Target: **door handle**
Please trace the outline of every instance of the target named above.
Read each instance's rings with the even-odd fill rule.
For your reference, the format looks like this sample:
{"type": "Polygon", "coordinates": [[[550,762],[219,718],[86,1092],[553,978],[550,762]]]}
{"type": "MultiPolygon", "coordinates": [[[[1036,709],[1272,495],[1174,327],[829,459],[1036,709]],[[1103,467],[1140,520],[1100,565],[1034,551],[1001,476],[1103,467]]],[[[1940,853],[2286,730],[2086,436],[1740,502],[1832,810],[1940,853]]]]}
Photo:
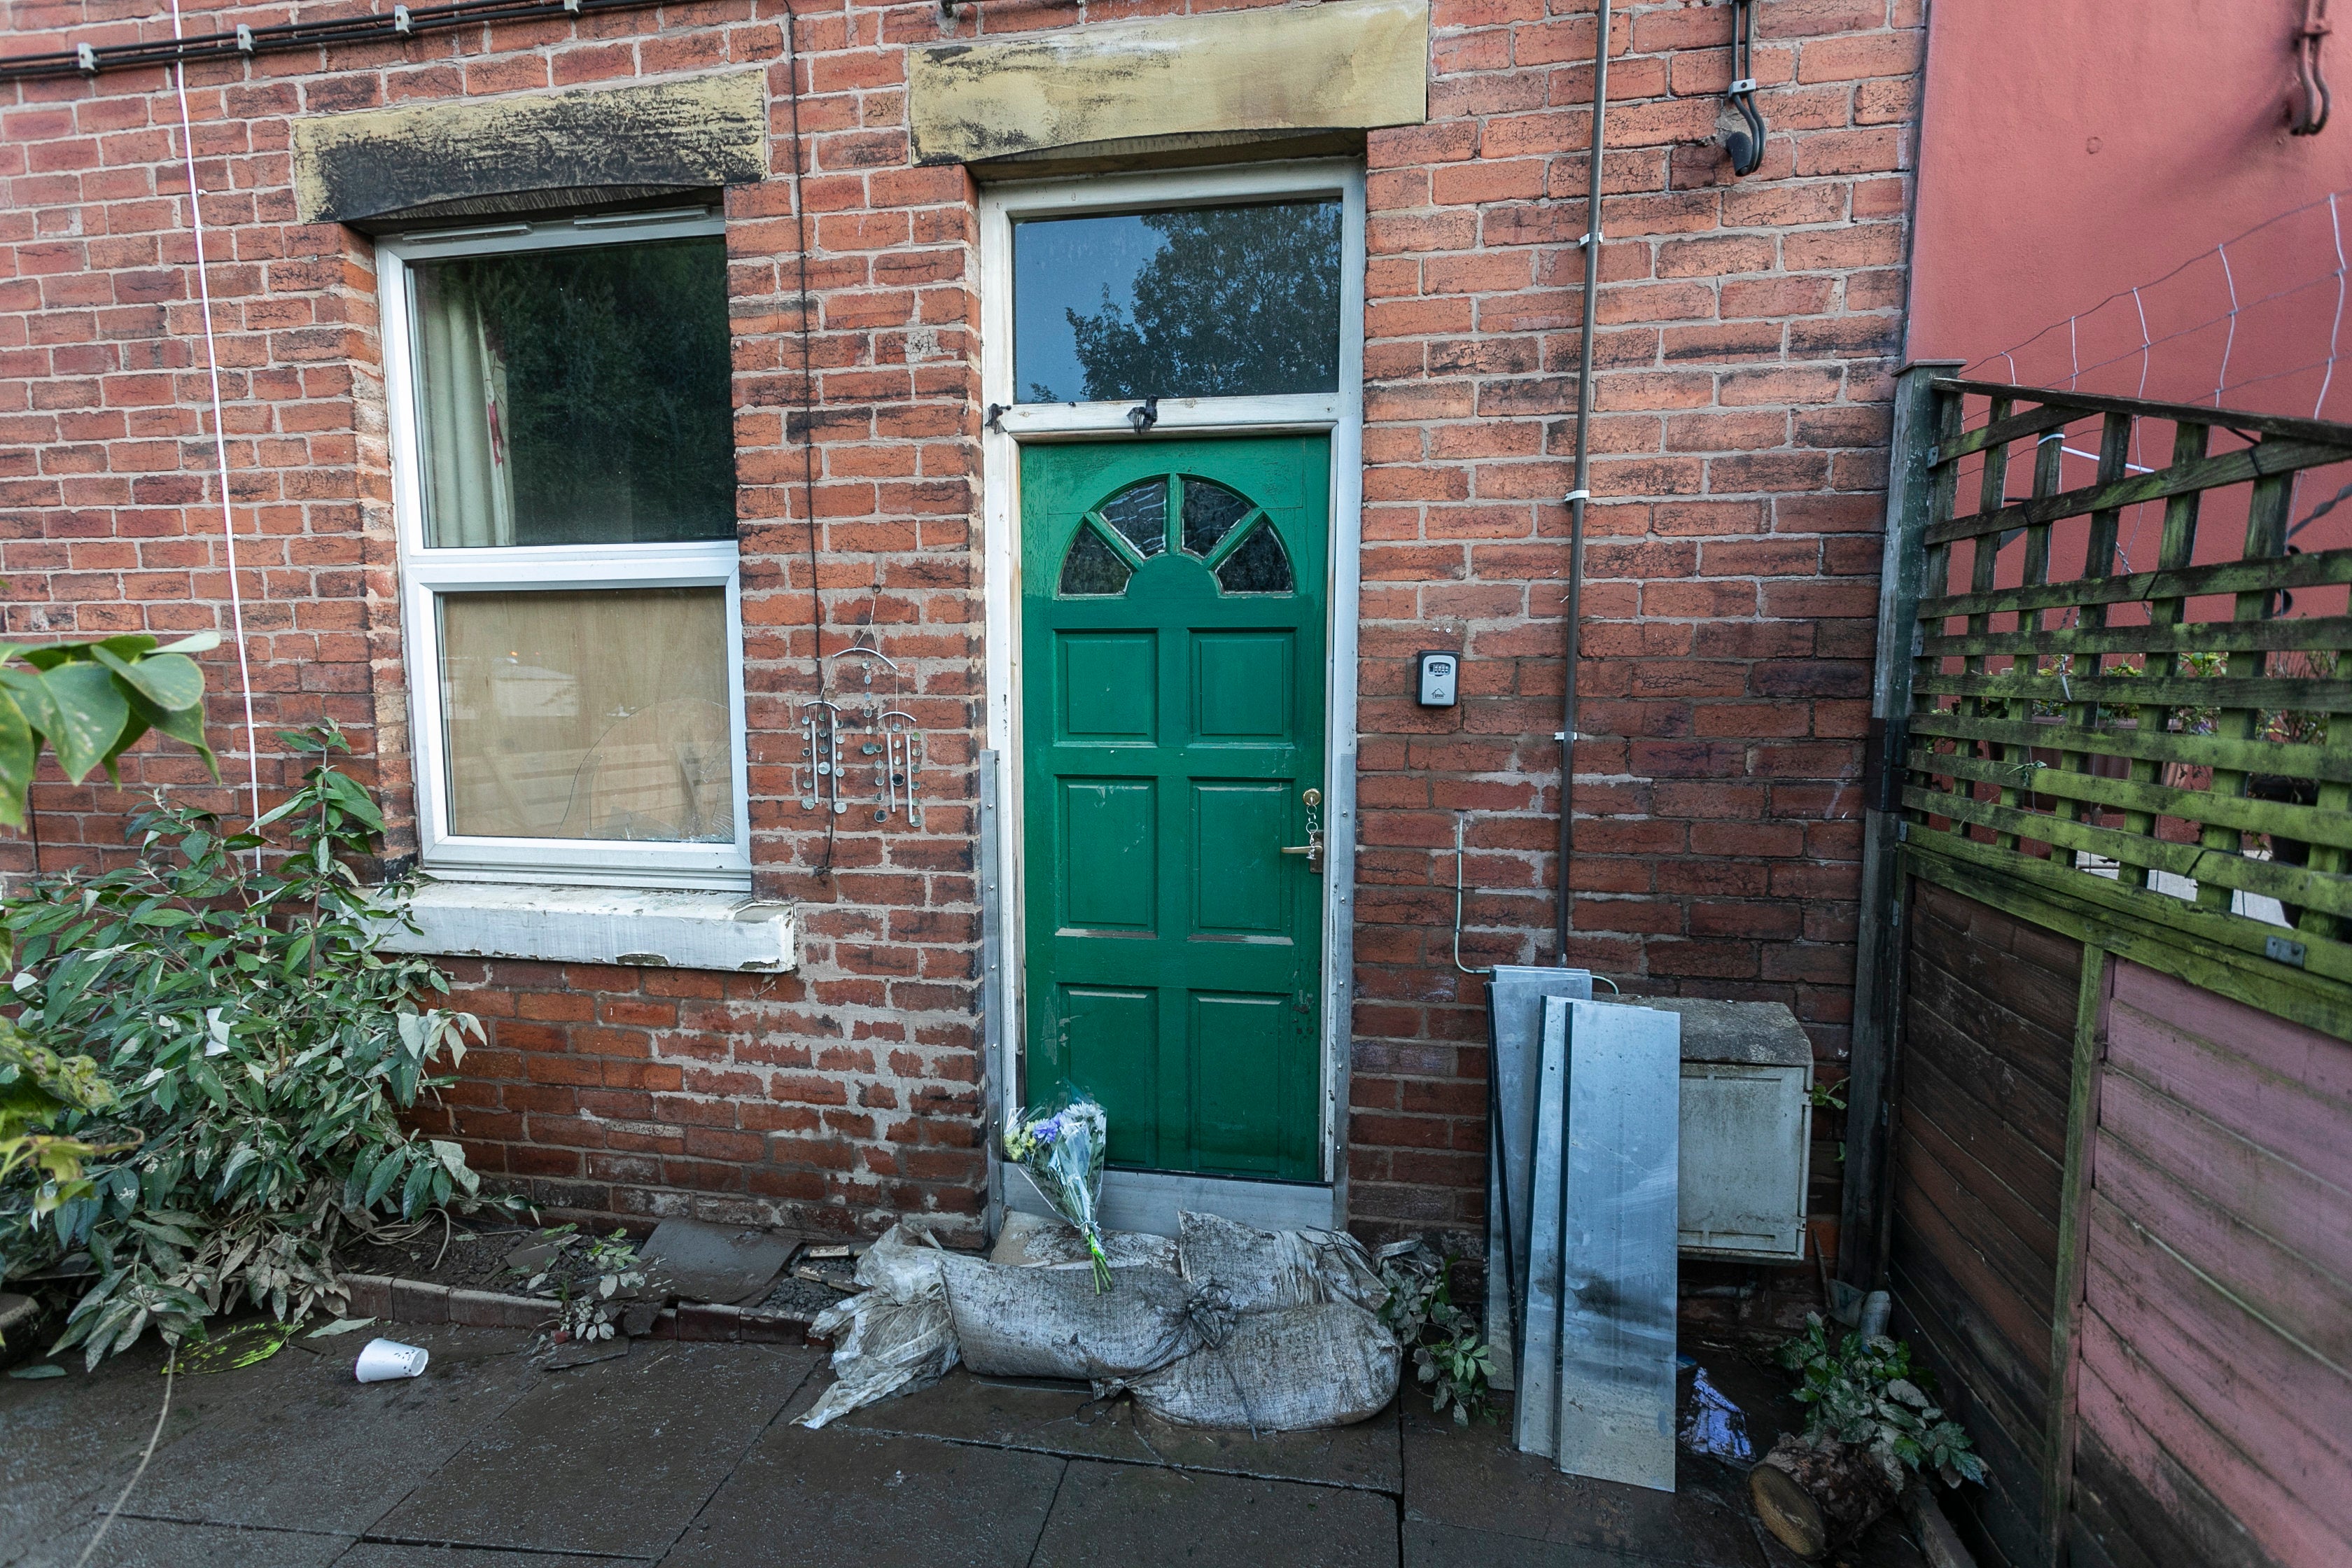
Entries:
{"type": "Polygon", "coordinates": [[[1324,837],[1321,828],[1315,828],[1308,831],[1309,843],[1300,846],[1282,847],[1278,852],[1284,855],[1298,855],[1307,857],[1309,869],[1319,874],[1321,868],[1321,858],[1324,852],[1324,837]]]}

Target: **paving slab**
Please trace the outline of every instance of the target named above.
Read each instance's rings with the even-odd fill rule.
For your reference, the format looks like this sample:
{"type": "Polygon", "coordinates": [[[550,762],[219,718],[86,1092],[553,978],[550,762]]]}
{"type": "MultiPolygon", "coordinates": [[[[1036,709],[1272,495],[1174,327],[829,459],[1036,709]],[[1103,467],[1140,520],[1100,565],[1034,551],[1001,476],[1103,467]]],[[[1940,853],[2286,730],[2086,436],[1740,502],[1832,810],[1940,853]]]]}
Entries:
{"type": "MultiPolygon", "coordinates": [[[[837,1424],[815,1433],[782,1421],[771,1427],[663,1562],[663,1568],[772,1568],[773,1564],[854,1565],[858,1568],[1024,1568],[1030,1561],[1066,1463],[1055,1456],[846,1430],[837,1424]]],[[[1135,1561],[1105,1555],[1102,1563],[1135,1561]]]]}
{"type": "Polygon", "coordinates": [[[361,1542],[335,1561],[332,1568],[635,1568],[651,1563],[651,1559],[588,1556],[405,1543],[361,1542]]]}
{"type": "Polygon", "coordinates": [[[1183,1564],[1190,1568],[1395,1568],[1399,1559],[1396,1505],[1391,1498],[1358,1490],[1141,1466],[1072,1460],[1054,1504],[1030,1568],[1094,1568],[1100,1563],[1183,1564]]]}
{"type": "MultiPolygon", "coordinates": [[[[833,1426],[989,1444],[1078,1458],[1162,1464],[1214,1472],[1355,1487],[1393,1493],[1402,1486],[1402,1460],[1395,1410],[1350,1426],[1307,1432],[1265,1434],[1177,1426],[1139,1412],[1129,1399],[1099,1403],[1083,1384],[980,1378],[959,1367],[939,1384],[862,1408],[833,1426]]],[[[822,1391],[814,1386],[799,1405],[804,1409],[822,1391]]]]}
{"type": "MultiPolygon", "coordinates": [[[[13,1564],[95,1501],[110,1502],[152,1435],[164,1392],[164,1349],[151,1334],[144,1342],[86,1373],[78,1353],[61,1359],[67,1376],[35,1380],[0,1379],[0,1564],[13,1564]]],[[[202,1378],[176,1378],[162,1443],[168,1446],[244,1402],[253,1388],[279,1385],[282,1373],[265,1364],[238,1373],[202,1378]]]]}
{"type": "Polygon", "coordinates": [[[686,1300],[735,1305],[755,1300],[765,1295],[801,1242],[800,1237],[682,1218],[663,1219],[639,1250],[642,1258],[656,1266],[657,1282],[686,1300]]]}
{"type": "MultiPolygon", "coordinates": [[[[1464,1428],[1431,1414],[1425,1402],[1410,1396],[1402,1402],[1403,1497],[1408,1540],[1416,1525],[1446,1526],[1524,1543],[1540,1542],[1704,1568],[1765,1568],[1766,1559],[1753,1526],[1738,1470],[1718,1462],[1680,1455],[1675,1493],[1561,1475],[1548,1458],[1520,1453],[1511,1445],[1509,1425],[1475,1422],[1464,1428]]],[[[1444,1532],[1424,1533],[1423,1542],[1441,1542],[1444,1532]]]]}
{"type": "MultiPolygon", "coordinates": [[[[105,1568],[323,1568],[339,1562],[353,1542],[351,1536],[302,1531],[268,1531],[122,1517],[107,1532],[91,1562],[105,1568]]],[[[94,1515],[79,1526],[53,1537],[26,1559],[27,1568],[72,1568],[99,1526],[94,1515]]]]}
{"type": "Polygon", "coordinates": [[[671,1343],[543,1378],[498,1415],[369,1533],[398,1539],[620,1556],[660,1556],[809,1375],[822,1352],[796,1348],[671,1343]]]}
{"type": "Polygon", "coordinates": [[[322,1531],[361,1535],[540,1378],[524,1353],[530,1339],[520,1331],[467,1329],[446,1325],[399,1325],[401,1340],[429,1351],[428,1369],[419,1377],[362,1385],[352,1370],[365,1332],[339,1337],[337,1352],[311,1355],[289,1349],[253,1368],[184,1382],[188,1388],[217,1384],[233,1397],[222,1415],[160,1452],[134,1499],[142,1514],[213,1523],[322,1531]]]}
{"type": "Polygon", "coordinates": [[[1514,1568],[1674,1568],[1676,1560],[1636,1555],[1583,1544],[1543,1542],[1410,1519],[1402,1527],[1403,1568],[1494,1568],[1506,1563],[1514,1568]]]}

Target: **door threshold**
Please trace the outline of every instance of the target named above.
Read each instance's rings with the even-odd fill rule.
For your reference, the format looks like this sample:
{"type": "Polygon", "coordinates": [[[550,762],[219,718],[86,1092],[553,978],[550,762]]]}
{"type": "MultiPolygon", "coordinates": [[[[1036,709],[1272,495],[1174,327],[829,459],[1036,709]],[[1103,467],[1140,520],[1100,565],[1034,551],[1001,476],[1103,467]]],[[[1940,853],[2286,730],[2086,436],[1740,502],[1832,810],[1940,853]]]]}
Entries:
{"type": "MultiPolygon", "coordinates": [[[[1176,1237],[1180,1209],[1210,1214],[1267,1230],[1344,1228],[1334,1185],[1215,1177],[1186,1173],[1111,1170],[1105,1173],[1101,1221],[1106,1229],[1176,1237]]],[[[1009,1210],[1050,1216],[1055,1213],[1026,1175],[1008,1163],[1003,1173],[1004,1206],[1009,1210]]]]}

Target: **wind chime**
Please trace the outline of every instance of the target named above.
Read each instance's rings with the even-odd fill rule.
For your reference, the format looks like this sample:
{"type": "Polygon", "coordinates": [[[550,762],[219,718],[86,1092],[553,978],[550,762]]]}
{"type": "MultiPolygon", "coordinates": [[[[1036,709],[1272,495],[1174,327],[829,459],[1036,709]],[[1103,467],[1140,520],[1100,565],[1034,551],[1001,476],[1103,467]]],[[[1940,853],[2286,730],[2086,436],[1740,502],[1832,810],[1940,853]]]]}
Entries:
{"type": "Polygon", "coordinates": [[[819,698],[802,704],[803,760],[794,773],[803,811],[847,815],[855,799],[871,789],[873,822],[885,825],[897,816],[913,829],[923,826],[919,795],[925,742],[915,717],[898,707],[900,672],[895,662],[862,638],[856,645],[827,657],[827,662],[854,659],[861,664],[863,689],[871,692],[877,665],[890,674],[889,696],[838,701],[819,698]],[[845,752],[855,743],[858,761],[845,761],[845,752]]]}

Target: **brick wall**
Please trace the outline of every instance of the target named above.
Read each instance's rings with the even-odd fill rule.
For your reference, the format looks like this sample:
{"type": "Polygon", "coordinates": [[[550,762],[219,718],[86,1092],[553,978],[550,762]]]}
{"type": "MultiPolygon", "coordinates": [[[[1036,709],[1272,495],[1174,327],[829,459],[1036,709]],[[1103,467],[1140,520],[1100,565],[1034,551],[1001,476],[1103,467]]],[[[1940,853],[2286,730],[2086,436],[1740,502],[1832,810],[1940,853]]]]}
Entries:
{"type": "MultiPolygon", "coordinates": [[[[1572,958],[1634,992],[1785,1001],[1814,1037],[1826,1079],[1841,1076],[1851,1005],[1859,799],[1893,358],[1899,351],[1921,6],[1914,0],[1767,0],[1754,63],[1770,132],[1759,171],[1736,181],[1713,138],[1727,113],[1729,6],[1621,5],[1612,31],[1586,590],[1579,744],[1572,958]]],[[[1483,1006],[1451,962],[1454,814],[1467,814],[1465,963],[1552,962],[1559,695],[1580,302],[1595,26],[1592,5],[1527,0],[1438,0],[1430,125],[1370,136],[1360,879],[1351,1215],[1377,1229],[1475,1226],[1483,1208],[1483,1006]],[[1411,655],[1441,645],[1465,651],[1462,706],[1423,710],[1411,701],[1411,655]]],[[[1834,1212],[1838,1173],[1825,1118],[1815,1208],[1834,1212]]]]}
{"type": "MultiPolygon", "coordinates": [[[[280,725],[335,717],[404,821],[408,768],[371,246],[349,230],[293,223],[287,124],[296,115],[749,64],[770,67],[773,178],[728,191],[757,890],[803,906],[803,968],[769,979],[527,964],[452,966],[493,1033],[439,1114],[482,1163],[562,1209],[640,1215],[687,1210],[853,1229],[907,1210],[972,1215],[980,1176],[970,784],[980,688],[972,187],[961,170],[909,168],[902,81],[908,43],[1186,9],[1162,0],[1063,8],[801,7],[818,457],[814,512],[831,649],[866,621],[910,676],[940,787],[921,834],[842,832],[826,877],[790,787],[795,701],[811,689],[796,241],[779,4],[716,1],[192,68],[190,96],[218,312],[234,500],[267,793],[287,776],[266,737],[280,725]]],[[[1733,183],[1710,141],[1724,112],[1728,8],[1672,3],[1620,6],[1612,78],[1587,646],[1580,811],[1576,958],[1641,989],[1788,1000],[1834,1058],[1846,1026],[1858,773],[1887,384],[1901,297],[1919,0],[1767,0],[1756,66],[1773,133],[1759,174],[1733,183]]],[[[1452,812],[1469,812],[1471,963],[1548,958],[1565,528],[1593,28],[1589,0],[1436,0],[1429,125],[1370,135],[1360,879],[1351,1204],[1368,1232],[1476,1223],[1482,1142],[1481,1014],[1449,965],[1452,812]],[[1465,649],[1464,705],[1432,713],[1409,702],[1406,659],[1438,645],[1465,649]]],[[[226,626],[227,593],[173,100],[163,72],[0,88],[0,552],[9,634],[226,626]]],[[[87,860],[119,838],[123,795],[57,781],[37,795],[44,866],[87,860]]],[[[13,6],[9,53],[161,35],[163,25],[98,0],[13,6]]],[[[127,783],[205,788],[187,757],[146,751],[127,783]]],[[[283,6],[190,14],[192,30],[286,19],[283,6]]]]}

